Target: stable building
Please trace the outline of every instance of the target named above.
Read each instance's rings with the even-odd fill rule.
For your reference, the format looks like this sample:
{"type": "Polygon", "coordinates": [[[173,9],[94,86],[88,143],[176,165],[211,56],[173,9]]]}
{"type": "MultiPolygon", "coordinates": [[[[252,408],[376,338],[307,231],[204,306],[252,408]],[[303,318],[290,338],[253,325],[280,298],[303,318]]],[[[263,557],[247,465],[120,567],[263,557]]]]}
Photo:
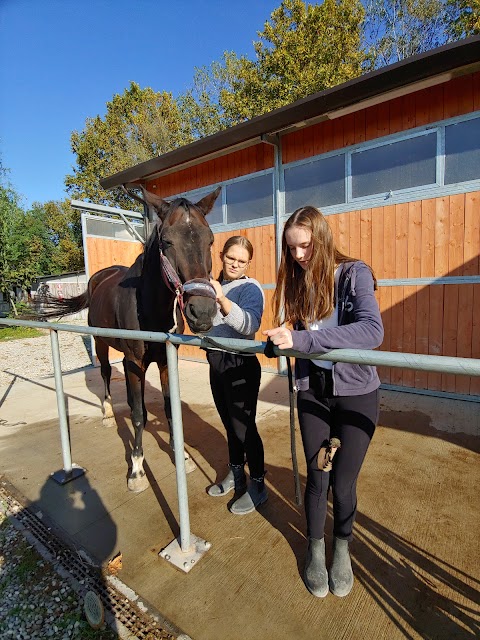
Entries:
{"type": "MultiPolygon", "coordinates": [[[[319,207],[328,218],[339,249],[372,265],[379,283],[377,295],[385,327],[384,351],[480,358],[480,37],[474,37],[421,54],[313,95],[100,180],[106,190],[136,181],[167,200],[182,195],[195,202],[221,184],[222,193],[208,219],[215,236],[213,251],[214,274],[220,270],[219,252],[227,238],[235,233],[247,236],[254,246],[254,258],[248,274],[260,281],[265,291],[266,308],[261,328],[272,327],[271,301],[284,221],[297,207],[309,204],[319,207]]],[[[379,372],[384,388],[480,401],[480,378],[380,367],[379,372]]],[[[85,226],[88,274],[114,263],[130,264],[142,248],[131,235],[118,239],[107,233],[89,233],[85,226]],[[93,240],[105,242],[100,250],[93,240]]],[[[181,346],[180,357],[202,358],[200,350],[181,346]]],[[[270,369],[275,362],[260,356],[263,367],[270,369]]]]}

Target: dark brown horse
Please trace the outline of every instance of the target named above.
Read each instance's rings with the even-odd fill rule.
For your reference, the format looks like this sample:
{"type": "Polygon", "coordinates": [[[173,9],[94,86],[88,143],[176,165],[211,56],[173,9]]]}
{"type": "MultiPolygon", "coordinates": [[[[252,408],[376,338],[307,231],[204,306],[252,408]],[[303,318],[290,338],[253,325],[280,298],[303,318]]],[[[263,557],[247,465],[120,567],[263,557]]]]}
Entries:
{"type": "MultiPolygon", "coordinates": [[[[193,333],[203,333],[211,328],[216,309],[215,292],[209,281],[212,264],[211,253],[213,235],[205,217],[211,210],[219,193],[220,187],[194,204],[183,198],[169,202],[135,185],[142,190],[143,199],[129,191],[130,195],[144,203],[154,227],[142,253],[131,267],[113,266],[101,270],[90,278],[86,292],[76,297],[63,300],[50,296],[42,304],[41,317],[55,317],[77,312],[88,307],[88,324],[94,327],[182,333],[184,328],[184,317],[193,333]]],[[[144,400],[145,373],[152,361],[158,364],[164,401],[164,407],[170,430],[170,443],[173,448],[170,398],[165,344],[130,339],[95,337],[96,353],[100,362],[102,376],[105,386],[104,425],[114,420],[110,392],[111,367],[108,357],[109,346],[122,352],[128,399],[135,436],[131,459],[133,464],[128,477],[128,489],[138,492],[150,486],[143,467],[142,437],[147,415],[144,400]]],[[[193,461],[185,453],[187,471],[195,469],[193,461]]]]}

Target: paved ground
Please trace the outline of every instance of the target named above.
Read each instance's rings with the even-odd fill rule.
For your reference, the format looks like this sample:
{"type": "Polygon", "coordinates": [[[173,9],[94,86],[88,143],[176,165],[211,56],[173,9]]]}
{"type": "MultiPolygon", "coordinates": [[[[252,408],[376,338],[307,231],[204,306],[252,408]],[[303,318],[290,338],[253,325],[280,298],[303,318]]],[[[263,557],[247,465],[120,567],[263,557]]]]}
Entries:
{"type": "MultiPolygon", "coordinates": [[[[127,492],[126,475],[132,437],[121,372],[114,374],[113,391],[117,428],[102,428],[99,405],[101,386],[99,371],[91,367],[65,376],[73,462],[87,468],[86,475],[62,487],[48,477],[62,465],[55,395],[52,378],[16,378],[0,389],[0,468],[35,513],[45,514],[69,541],[104,563],[121,550],[124,564],[119,577],[154,608],[195,640],[260,640],[389,638],[475,638],[480,632],[478,528],[480,524],[477,487],[480,480],[478,406],[384,393],[381,420],[359,481],[359,510],[352,552],[356,583],[350,596],[341,600],[330,594],[322,602],[309,594],[301,579],[305,548],[304,510],[295,506],[288,429],[287,383],[283,377],[263,374],[258,425],[265,444],[270,499],[259,512],[242,518],[228,513],[228,499],[210,499],[204,489],[225,471],[225,438],[208,389],[206,365],[181,361],[180,378],[186,446],[199,467],[188,479],[191,532],[212,543],[212,547],[188,575],[177,570],[157,554],[179,534],[175,471],[171,460],[156,371],[152,369],[146,385],[150,424],[143,439],[151,488],[139,495],[127,492]]],[[[304,484],[305,470],[298,438],[300,472],[304,484]]]]}

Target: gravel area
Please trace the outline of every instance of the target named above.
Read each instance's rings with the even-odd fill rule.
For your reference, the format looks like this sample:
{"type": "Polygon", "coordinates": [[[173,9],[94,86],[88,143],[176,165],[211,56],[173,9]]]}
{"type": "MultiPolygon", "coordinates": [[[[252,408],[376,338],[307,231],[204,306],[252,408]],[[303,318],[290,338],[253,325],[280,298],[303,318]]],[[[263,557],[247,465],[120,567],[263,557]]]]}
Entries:
{"type": "Polygon", "coordinates": [[[72,588],[67,580],[59,575],[48,561],[45,561],[32,545],[28,544],[22,533],[15,528],[6,514],[6,505],[0,500],[0,637],[4,640],[84,640],[88,639],[103,640],[114,640],[120,637],[105,625],[100,629],[92,629],[84,616],[83,601],[72,588]]]}
{"type": "MultiPolygon", "coordinates": [[[[10,384],[15,375],[31,379],[47,376],[53,376],[53,369],[50,333],[46,330],[42,336],[17,340],[9,340],[0,342],[0,387],[10,384]]],[[[91,351],[91,340],[90,336],[70,332],[60,331],[58,334],[62,369],[64,373],[91,365],[90,355],[91,351]]],[[[79,321],[69,321],[70,324],[82,325],[86,323],[79,321]]]]}

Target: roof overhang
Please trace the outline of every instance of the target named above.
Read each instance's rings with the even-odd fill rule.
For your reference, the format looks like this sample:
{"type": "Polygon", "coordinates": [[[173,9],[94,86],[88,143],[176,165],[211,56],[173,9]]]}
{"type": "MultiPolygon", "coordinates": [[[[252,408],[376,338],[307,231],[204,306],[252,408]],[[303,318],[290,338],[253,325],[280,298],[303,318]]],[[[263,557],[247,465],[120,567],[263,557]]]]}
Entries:
{"type": "Polygon", "coordinates": [[[206,137],[100,180],[101,186],[106,190],[131,182],[145,181],[256,144],[274,134],[284,135],[294,130],[328,119],[334,119],[379,103],[448,81],[453,78],[480,70],[480,35],[447,45],[382,68],[326,90],[317,93],[230,128],[206,137]]]}

